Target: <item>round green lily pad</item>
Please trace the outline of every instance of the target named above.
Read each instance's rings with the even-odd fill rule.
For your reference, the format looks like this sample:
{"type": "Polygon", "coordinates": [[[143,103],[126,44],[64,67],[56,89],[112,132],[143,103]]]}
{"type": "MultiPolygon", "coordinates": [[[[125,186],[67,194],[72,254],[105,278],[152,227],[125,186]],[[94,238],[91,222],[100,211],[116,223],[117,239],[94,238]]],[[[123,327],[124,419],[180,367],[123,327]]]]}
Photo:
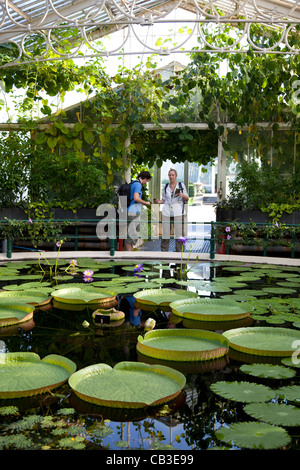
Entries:
{"type": "Polygon", "coordinates": [[[212,331],[188,329],[168,329],[164,330],[154,330],[146,333],[144,337],[138,336],[137,351],[143,355],[153,357],[157,359],[179,361],[199,361],[208,360],[214,358],[221,357],[228,353],[229,347],[227,340],[221,335],[212,331]]]}
{"type": "Polygon", "coordinates": [[[223,427],[216,431],[216,436],[218,439],[227,443],[234,444],[242,448],[257,449],[274,449],[286,446],[290,441],[291,439],[284,428],[265,423],[253,422],[243,422],[239,423],[234,423],[228,428],[223,427]]]}
{"type": "Polygon", "coordinates": [[[0,305],[0,327],[15,325],[19,323],[25,322],[31,320],[33,317],[33,313],[35,309],[33,306],[27,305],[5,304],[0,305]]]}
{"type": "Polygon", "coordinates": [[[60,302],[71,304],[86,304],[90,303],[97,304],[102,304],[107,303],[115,299],[116,295],[114,291],[100,289],[96,291],[87,290],[76,287],[75,288],[69,287],[71,288],[60,289],[54,290],[51,294],[54,299],[60,302]]]}
{"type": "Polygon", "coordinates": [[[212,321],[235,320],[249,316],[254,308],[250,304],[238,302],[233,300],[219,299],[206,299],[198,298],[196,299],[189,299],[177,300],[171,303],[170,307],[175,315],[186,318],[197,320],[212,321]]]}
{"type": "Polygon", "coordinates": [[[76,366],[74,362],[62,356],[52,354],[45,357],[41,360],[39,356],[35,353],[27,352],[21,353],[0,353],[0,374],[1,378],[0,385],[0,399],[17,398],[31,396],[42,393],[57,387],[64,383],[69,377],[76,370],[76,366]]]}
{"type": "Polygon", "coordinates": [[[126,408],[144,408],[150,406],[155,406],[174,399],[181,391],[185,384],[186,380],[183,374],[168,367],[159,365],[151,365],[143,363],[123,361],[117,364],[113,368],[106,364],[97,364],[89,366],[74,373],[69,379],[69,384],[77,396],[85,401],[104,406],[126,408]]]}
{"type": "Polygon", "coordinates": [[[174,290],[166,288],[158,289],[152,288],[154,289],[149,289],[136,293],[135,296],[136,300],[141,304],[154,305],[168,305],[172,302],[176,300],[199,297],[197,293],[179,289],[178,290],[174,290]]]}
{"type": "Polygon", "coordinates": [[[276,397],[276,393],[270,388],[264,385],[249,382],[241,381],[243,382],[232,381],[234,382],[224,381],[219,381],[213,384],[209,387],[216,393],[221,396],[227,399],[245,403],[258,402],[263,402],[268,401],[276,397]]]}
{"type": "Polygon", "coordinates": [[[300,426],[300,408],[296,407],[292,405],[275,403],[252,403],[245,406],[244,411],[252,417],[270,424],[286,426],[300,426]]]}
{"type": "Polygon", "coordinates": [[[11,303],[11,301],[17,301],[20,303],[27,303],[36,306],[44,305],[51,302],[51,296],[44,292],[37,289],[34,290],[30,290],[16,291],[4,291],[0,292],[0,304],[7,303],[11,303]]]}
{"type": "Polygon", "coordinates": [[[240,368],[241,371],[247,374],[262,378],[269,378],[280,379],[291,378],[295,376],[295,371],[287,367],[282,366],[278,365],[268,364],[259,364],[252,363],[254,364],[243,364],[240,368]]]}
{"type": "Polygon", "coordinates": [[[291,356],[295,351],[295,345],[300,339],[300,331],[286,328],[274,327],[248,327],[246,328],[242,328],[234,329],[223,332],[223,336],[229,340],[230,347],[241,352],[249,354],[268,356],[276,356],[280,357],[291,356]]]}

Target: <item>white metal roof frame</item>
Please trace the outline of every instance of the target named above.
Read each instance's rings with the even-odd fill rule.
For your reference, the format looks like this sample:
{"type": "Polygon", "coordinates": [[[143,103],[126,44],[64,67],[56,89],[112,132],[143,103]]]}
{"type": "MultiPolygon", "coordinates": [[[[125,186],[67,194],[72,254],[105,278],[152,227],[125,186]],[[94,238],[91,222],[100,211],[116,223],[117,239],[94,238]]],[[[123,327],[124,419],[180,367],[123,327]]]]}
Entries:
{"type": "Polygon", "coordinates": [[[163,24],[168,28],[168,23],[190,23],[192,32],[201,38],[198,51],[235,52],[237,43],[251,45],[256,53],[280,53],[280,46],[285,45],[284,53],[300,54],[300,41],[295,44],[290,41],[291,34],[295,38],[300,20],[300,0],[152,0],[0,0],[0,46],[12,44],[18,52],[8,66],[25,60],[34,61],[45,60],[50,54],[58,60],[77,56],[82,45],[88,46],[94,54],[106,56],[124,53],[123,48],[131,30],[140,44],[140,50],[133,53],[167,55],[175,51],[179,52],[183,50],[183,45],[149,47],[135,31],[135,27],[142,26],[147,29],[156,24],[163,24]],[[238,24],[244,25],[233,45],[211,44],[206,41],[205,28],[208,24],[238,24]],[[268,25],[280,31],[278,42],[267,48],[252,40],[251,27],[254,24],[268,25]],[[72,51],[57,50],[56,46],[55,31],[68,30],[78,33],[78,43],[72,51]],[[93,41],[119,29],[126,29],[123,43],[110,50],[101,50],[93,41]],[[39,35],[45,46],[38,56],[32,56],[25,43],[31,38],[35,40],[39,35]],[[193,18],[168,19],[171,14],[178,8],[193,14],[193,18]]]}

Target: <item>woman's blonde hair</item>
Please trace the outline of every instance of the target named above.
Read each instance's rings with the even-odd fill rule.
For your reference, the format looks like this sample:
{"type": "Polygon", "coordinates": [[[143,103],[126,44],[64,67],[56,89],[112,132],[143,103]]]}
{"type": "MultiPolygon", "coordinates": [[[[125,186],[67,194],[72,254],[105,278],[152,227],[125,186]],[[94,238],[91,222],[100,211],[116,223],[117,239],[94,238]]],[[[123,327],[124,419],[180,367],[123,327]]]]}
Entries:
{"type": "Polygon", "coordinates": [[[168,176],[171,171],[175,172],[176,178],[178,176],[177,173],[177,171],[176,170],[171,168],[170,170],[169,168],[168,176]]]}

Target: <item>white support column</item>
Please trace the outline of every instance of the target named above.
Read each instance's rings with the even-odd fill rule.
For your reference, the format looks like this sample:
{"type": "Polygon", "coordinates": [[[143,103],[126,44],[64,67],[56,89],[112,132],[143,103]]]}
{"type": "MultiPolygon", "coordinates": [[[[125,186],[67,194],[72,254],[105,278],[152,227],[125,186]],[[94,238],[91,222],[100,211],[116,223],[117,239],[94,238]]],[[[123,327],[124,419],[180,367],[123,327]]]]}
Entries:
{"type": "Polygon", "coordinates": [[[123,157],[123,164],[125,169],[124,174],[124,179],[126,183],[130,183],[131,181],[131,161],[128,157],[128,150],[130,146],[131,140],[131,138],[130,133],[125,141],[125,151],[123,157]]]}
{"type": "Polygon", "coordinates": [[[218,140],[218,163],[217,186],[217,202],[220,202],[226,198],[226,154],[223,148],[222,144],[222,140],[226,141],[226,127],[224,130],[223,138],[218,140]]]}

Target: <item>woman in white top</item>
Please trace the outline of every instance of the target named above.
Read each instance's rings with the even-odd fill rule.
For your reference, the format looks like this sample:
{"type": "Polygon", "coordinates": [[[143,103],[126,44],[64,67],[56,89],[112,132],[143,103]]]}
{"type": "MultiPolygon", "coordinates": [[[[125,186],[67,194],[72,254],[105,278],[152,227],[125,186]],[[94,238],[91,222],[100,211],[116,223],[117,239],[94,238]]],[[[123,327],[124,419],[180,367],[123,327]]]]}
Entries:
{"type": "Polygon", "coordinates": [[[169,251],[170,233],[171,235],[170,227],[171,223],[174,223],[174,237],[176,241],[176,251],[181,252],[182,248],[182,243],[177,240],[181,237],[185,236],[185,218],[186,214],[185,209],[185,203],[190,199],[184,184],[180,182],[177,182],[177,173],[175,169],[170,169],[168,174],[170,182],[164,187],[161,200],[154,199],[154,203],[163,204],[162,213],[162,230],[161,251],[169,251]]]}

